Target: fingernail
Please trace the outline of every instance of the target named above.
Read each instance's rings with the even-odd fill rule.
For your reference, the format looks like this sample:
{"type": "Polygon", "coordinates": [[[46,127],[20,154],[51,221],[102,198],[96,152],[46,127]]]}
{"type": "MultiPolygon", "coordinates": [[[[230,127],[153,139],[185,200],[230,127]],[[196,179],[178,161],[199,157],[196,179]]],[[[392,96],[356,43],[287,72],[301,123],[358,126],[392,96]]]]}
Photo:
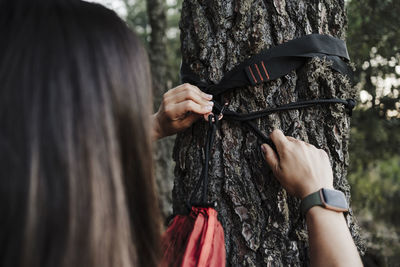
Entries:
{"type": "Polygon", "coordinates": [[[211,106],[205,106],[205,110],[208,111],[212,111],[213,107],[211,106]]]}
{"type": "Polygon", "coordinates": [[[266,149],[265,145],[261,145],[261,150],[266,154],[267,153],[267,149],[266,149]]]}
{"type": "Polygon", "coordinates": [[[204,94],[206,99],[210,100],[214,97],[212,95],[208,94],[204,94]]]}
{"type": "Polygon", "coordinates": [[[210,101],[208,103],[209,106],[213,106],[214,104],[214,102],[210,101]]]}

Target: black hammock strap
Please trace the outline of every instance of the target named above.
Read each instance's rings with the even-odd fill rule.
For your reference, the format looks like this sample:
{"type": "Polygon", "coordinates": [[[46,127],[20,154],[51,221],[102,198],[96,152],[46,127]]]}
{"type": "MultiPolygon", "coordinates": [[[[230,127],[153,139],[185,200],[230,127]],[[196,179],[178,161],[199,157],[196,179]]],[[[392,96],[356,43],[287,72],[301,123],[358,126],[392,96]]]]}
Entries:
{"type": "Polygon", "coordinates": [[[262,51],[246,60],[225,74],[218,84],[210,84],[199,78],[186,63],[182,63],[181,70],[181,80],[198,86],[202,91],[212,94],[216,96],[239,87],[258,84],[279,78],[300,67],[308,60],[314,57],[325,58],[333,63],[331,68],[347,76],[352,79],[352,69],[345,63],[350,60],[345,42],[339,39],[326,35],[312,34],[301,37],[271,48],[262,51]]]}
{"type": "Polygon", "coordinates": [[[240,64],[232,70],[225,74],[218,84],[210,84],[199,78],[190,68],[187,64],[182,63],[181,70],[181,76],[182,82],[187,82],[198,86],[201,90],[210,94],[214,95],[214,103],[213,114],[209,115],[209,127],[204,152],[205,157],[200,179],[197,182],[187,203],[189,209],[193,206],[209,206],[212,204],[207,203],[208,191],[208,178],[210,154],[219,122],[222,117],[226,120],[243,122],[264,142],[269,144],[276,151],[275,144],[251,121],[253,120],[265,117],[275,112],[309,108],[318,105],[324,105],[339,104],[344,105],[350,117],[356,102],[352,99],[340,99],[336,98],[326,99],[319,99],[299,101],[248,113],[239,113],[226,109],[227,105],[223,105],[216,100],[216,97],[221,94],[232,90],[236,88],[259,84],[279,78],[300,67],[308,60],[314,57],[325,58],[332,62],[331,68],[345,75],[350,79],[352,78],[352,72],[350,67],[345,63],[349,61],[349,57],[345,42],[341,40],[327,35],[311,34],[302,37],[263,51],[258,54],[253,56],[240,64]],[[199,190],[202,184],[201,198],[200,202],[195,202],[196,194],[199,190]]]}

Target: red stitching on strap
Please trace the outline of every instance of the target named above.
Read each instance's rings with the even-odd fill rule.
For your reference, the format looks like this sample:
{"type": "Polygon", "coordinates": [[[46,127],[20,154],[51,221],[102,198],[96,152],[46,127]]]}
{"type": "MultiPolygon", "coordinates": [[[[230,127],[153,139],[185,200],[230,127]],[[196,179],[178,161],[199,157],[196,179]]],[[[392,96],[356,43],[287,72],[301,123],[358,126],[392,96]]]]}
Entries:
{"type": "Polygon", "coordinates": [[[258,64],[254,64],[259,75],[261,79],[262,82],[263,80],[263,78],[257,65],[258,64]]]}
{"type": "Polygon", "coordinates": [[[254,79],[254,82],[257,83],[257,81],[250,66],[248,67],[253,79],[254,79]]]}
{"type": "Polygon", "coordinates": [[[263,68],[268,79],[269,80],[270,79],[268,73],[266,69],[263,61],[261,61],[263,68]]]}

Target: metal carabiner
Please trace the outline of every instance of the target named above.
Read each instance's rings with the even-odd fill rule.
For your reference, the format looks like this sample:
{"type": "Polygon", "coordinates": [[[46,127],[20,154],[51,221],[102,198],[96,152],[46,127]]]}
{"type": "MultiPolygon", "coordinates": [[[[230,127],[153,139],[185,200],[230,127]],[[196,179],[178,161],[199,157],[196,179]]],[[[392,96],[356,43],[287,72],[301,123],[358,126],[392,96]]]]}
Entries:
{"type": "Polygon", "coordinates": [[[229,104],[230,103],[226,102],[225,103],[221,110],[219,115],[218,116],[218,121],[220,121],[223,117],[223,113],[229,104]]]}

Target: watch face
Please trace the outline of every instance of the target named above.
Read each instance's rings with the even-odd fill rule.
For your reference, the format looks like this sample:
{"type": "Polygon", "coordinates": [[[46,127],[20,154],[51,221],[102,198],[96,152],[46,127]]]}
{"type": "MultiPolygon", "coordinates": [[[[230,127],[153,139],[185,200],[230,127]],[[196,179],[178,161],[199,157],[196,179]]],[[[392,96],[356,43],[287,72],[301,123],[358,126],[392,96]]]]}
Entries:
{"type": "Polygon", "coordinates": [[[342,191],[327,189],[323,188],[322,190],[321,188],[321,198],[323,203],[326,207],[326,208],[338,211],[347,211],[348,209],[348,205],[345,196],[342,191]]]}

